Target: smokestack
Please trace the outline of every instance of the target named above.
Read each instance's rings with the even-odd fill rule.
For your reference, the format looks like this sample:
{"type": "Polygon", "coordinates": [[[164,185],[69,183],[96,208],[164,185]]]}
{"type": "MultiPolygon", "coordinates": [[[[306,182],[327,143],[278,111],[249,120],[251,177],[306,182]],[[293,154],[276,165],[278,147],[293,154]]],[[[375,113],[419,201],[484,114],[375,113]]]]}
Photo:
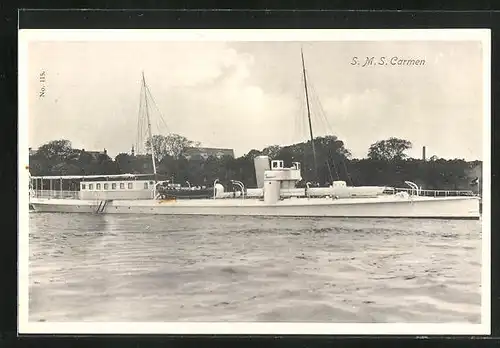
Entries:
{"type": "Polygon", "coordinates": [[[254,158],[254,163],[256,178],[257,188],[263,188],[264,186],[264,173],[266,170],[270,170],[270,161],[268,156],[258,156],[254,158]]]}
{"type": "Polygon", "coordinates": [[[427,147],[423,146],[422,151],[422,160],[425,161],[426,161],[426,148],[427,147]]]}

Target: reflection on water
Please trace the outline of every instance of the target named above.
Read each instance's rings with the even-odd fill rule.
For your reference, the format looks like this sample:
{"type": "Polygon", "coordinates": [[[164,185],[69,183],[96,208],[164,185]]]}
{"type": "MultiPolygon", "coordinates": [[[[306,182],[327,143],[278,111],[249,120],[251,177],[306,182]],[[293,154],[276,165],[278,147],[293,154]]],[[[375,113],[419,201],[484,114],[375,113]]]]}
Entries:
{"type": "Polygon", "coordinates": [[[353,219],[155,216],[63,214],[30,213],[30,292],[29,309],[31,321],[289,321],[352,322],[480,322],[481,224],[477,221],[353,219]]]}

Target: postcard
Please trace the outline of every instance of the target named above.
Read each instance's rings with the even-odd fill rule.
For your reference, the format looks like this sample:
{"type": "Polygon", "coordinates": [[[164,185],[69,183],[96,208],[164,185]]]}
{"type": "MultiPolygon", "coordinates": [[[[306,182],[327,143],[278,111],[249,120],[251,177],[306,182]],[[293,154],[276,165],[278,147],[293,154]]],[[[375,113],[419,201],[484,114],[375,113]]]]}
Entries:
{"type": "Polygon", "coordinates": [[[490,63],[490,30],[40,30],[19,30],[19,333],[304,334],[413,334],[490,334],[490,63]]]}

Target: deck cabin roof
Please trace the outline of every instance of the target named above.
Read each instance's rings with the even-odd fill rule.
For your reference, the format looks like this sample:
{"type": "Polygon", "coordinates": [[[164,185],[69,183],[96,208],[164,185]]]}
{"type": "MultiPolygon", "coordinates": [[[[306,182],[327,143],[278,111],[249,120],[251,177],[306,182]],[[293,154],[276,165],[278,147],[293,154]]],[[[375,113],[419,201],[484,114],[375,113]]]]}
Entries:
{"type": "Polygon", "coordinates": [[[96,179],[100,178],[105,179],[125,179],[129,178],[150,177],[154,176],[154,174],[118,174],[116,175],[80,175],[58,176],[31,176],[31,179],[58,180],[61,179],[63,180],[88,179],[96,179]]]}

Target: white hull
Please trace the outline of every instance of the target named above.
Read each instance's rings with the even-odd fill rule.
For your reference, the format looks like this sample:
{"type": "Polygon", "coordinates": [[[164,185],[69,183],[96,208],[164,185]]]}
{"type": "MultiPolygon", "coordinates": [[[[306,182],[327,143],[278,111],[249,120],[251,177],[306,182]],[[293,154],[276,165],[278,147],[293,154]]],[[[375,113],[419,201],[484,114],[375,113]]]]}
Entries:
{"type": "MultiPolygon", "coordinates": [[[[310,199],[304,198],[286,199],[274,204],[265,204],[262,200],[244,199],[204,199],[169,201],[147,200],[117,200],[108,202],[101,213],[110,214],[150,214],[173,215],[206,215],[263,216],[306,217],[341,217],[406,218],[480,219],[479,199],[475,197],[442,197],[438,198],[422,197],[415,197],[405,198],[393,196],[384,196],[375,198],[356,198],[338,199],[318,198],[310,199]]],[[[101,202],[93,200],[51,199],[32,198],[30,202],[37,212],[91,213],[96,213],[101,202]]]]}

